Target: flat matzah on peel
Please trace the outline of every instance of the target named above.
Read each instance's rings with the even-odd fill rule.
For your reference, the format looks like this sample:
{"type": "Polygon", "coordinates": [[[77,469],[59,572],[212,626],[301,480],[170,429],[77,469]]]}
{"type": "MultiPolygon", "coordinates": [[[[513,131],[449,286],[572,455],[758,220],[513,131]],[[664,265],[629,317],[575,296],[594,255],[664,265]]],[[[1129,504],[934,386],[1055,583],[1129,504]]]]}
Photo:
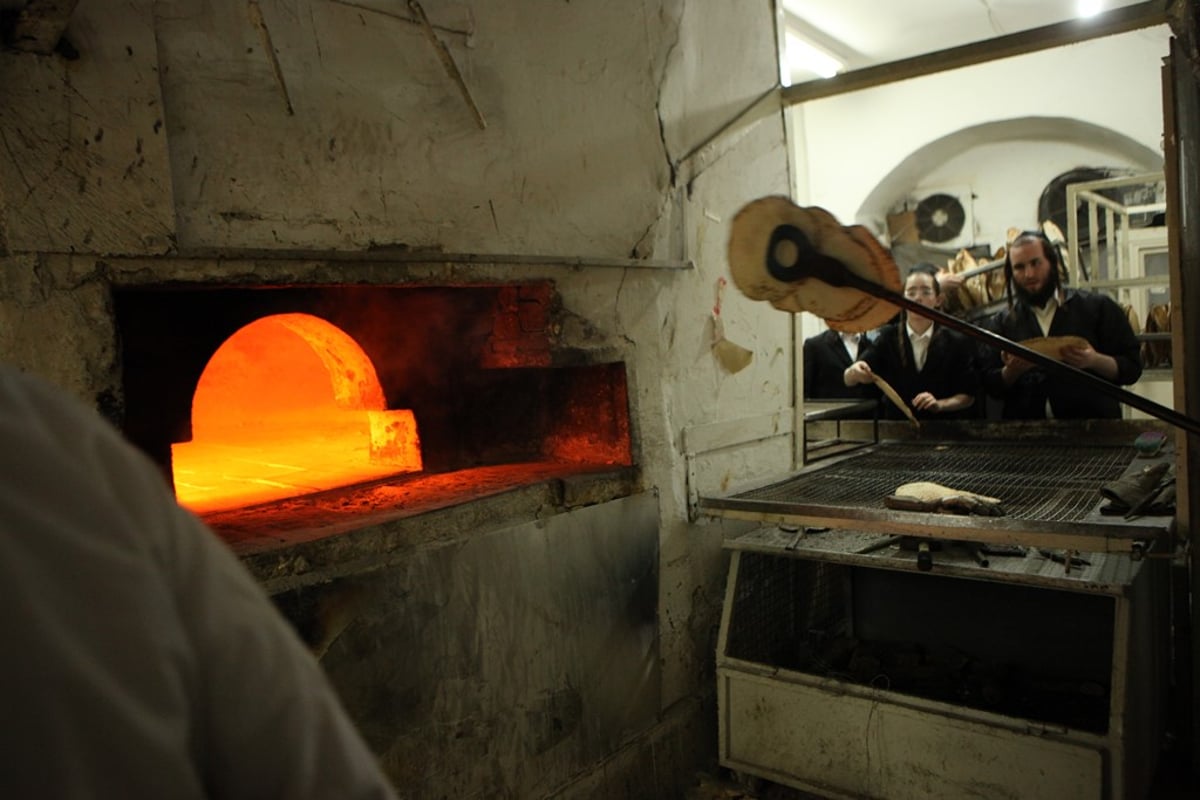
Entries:
{"type": "Polygon", "coordinates": [[[862,332],[874,329],[890,320],[898,311],[897,307],[855,289],[831,286],[813,277],[786,283],[771,276],[767,269],[768,251],[773,233],[779,225],[791,224],[801,231],[818,253],[835,258],[855,274],[898,293],[902,285],[898,269],[888,253],[868,230],[861,226],[844,227],[827,211],[818,207],[801,208],[782,196],[769,196],[747,203],[733,219],[728,248],[731,275],[736,286],[750,299],[768,301],[778,309],[795,313],[807,311],[825,319],[831,329],[850,332],[862,332]]]}
{"type": "Polygon", "coordinates": [[[1089,342],[1082,337],[1074,335],[1065,335],[1067,336],[1036,337],[1020,341],[1019,343],[1029,349],[1059,361],[1063,361],[1062,354],[1063,348],[1086,348],[1090,346],[1089,342]]]}

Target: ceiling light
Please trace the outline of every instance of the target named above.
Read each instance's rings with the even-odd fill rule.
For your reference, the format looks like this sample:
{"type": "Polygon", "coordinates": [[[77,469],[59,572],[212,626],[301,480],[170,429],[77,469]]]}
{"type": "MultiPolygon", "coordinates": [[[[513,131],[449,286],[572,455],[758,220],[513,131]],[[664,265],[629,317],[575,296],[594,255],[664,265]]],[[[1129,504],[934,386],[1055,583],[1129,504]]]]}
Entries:
{"type": "Polygon", "coordinates": [[[791,32],[787,32],[785,40],[785,59],[790,75],[799,72],[806,72],[813,73],[823,78],[833,77],[844,69],[844,63],[791,32]]]}
{"type": "Polygon", "coordinates": [[[1095,16],[1103,10],[1103,0],[1078,0],[1077,5],[1077,16],[1084,18],[1095,16]]]}

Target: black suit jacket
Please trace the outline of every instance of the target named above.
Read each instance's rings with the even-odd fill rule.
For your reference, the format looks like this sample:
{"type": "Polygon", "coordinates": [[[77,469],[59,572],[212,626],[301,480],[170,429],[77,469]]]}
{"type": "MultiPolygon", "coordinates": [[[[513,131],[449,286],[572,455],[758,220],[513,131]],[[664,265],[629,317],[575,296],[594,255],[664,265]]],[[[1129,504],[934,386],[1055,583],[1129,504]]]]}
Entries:
{"type": "MultiPolygon", "coordinates": [[[[975,361],[976,346],[964,335],[935,324],[923,369],[918,371],[915,366],[911,342],[903,332],[906,324],[902,316],[901,321],[883,327],[865,359],[874,373],[888,382],[909,406],[916,395],[928,390],[935,398],[943,399],[962,393],[975,397],[979,389],[975,361]]],[[[974,405],[954,412],[940,413],[912,410],[917,418],[938,419],[969,419],[979,415],[974,405]]],[[[884,402],[882,417],[892,419],[905,419],[903,413],[890,402],[884,402]]]]}
{"type": "Polygon", "coordinates": [[[870,343],[864,334],[860,339],[857,353],[849,355],[837,331],[830,329],[806,339],[803,346],[804,392],[806,399],[861,399],[877,396],[873,386],[864,385],[849,387],[844,385],[843,372],[853,361],[863,358],[870,349],[870,343]]]}
{"type": "MultiPolygon", "coordinates": [[[[1051,374],[1036,366],[1024,373],[1010,386],[1006,387],[1001,374],[1002,366],[1000,351],[990,349],[983,379],[989,393],[1004,400],[1003,419],[1044,419],[1047,400],[1056,419],[1121,418],[1121,408],[1118,401],[1066,376],[1051,374]]],[[[1049,336],[1078,335],[1087,339],[1096,351],[1114,357],[1118,367],[1117,385],[1131,385],[1141,376],[1140,346],[1125,314],[1116,303],[1106,295],[1067,289],[1049,328],[1049,336]]],[[[1014,342],[1041,336],[1041,328],[1033,312],[1023,302],[1017,302],[1011,311],[1002,311],[989,321],[988,327],[1014,342]]]]}

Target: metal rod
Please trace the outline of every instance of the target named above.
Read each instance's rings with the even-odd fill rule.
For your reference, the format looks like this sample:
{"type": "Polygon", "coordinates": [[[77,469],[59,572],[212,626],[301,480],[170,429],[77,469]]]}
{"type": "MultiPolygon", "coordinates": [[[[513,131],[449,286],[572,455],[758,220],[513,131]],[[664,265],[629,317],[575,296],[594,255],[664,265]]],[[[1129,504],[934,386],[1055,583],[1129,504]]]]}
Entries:
{"type": "MultiPolygon", "coordinates": [[[[594,256],[563,255],[559,256],[512,253],[457,253],[426,250],[407,250],[398,245],[396,248],[378,247],[368,250],[348,251],[288,249],[181,247],[170,255],[175,260],[207,260],[211,259],[277,261],[359,262],[373,264],[400,264],[420,266],[498,265],[559,267],[679,270],[694,270],[696,265],[690,260],[648,260],[594,256]]],[[[127,263],[139,268],[144,259],[138,257],[116,256],[105,260],[109,265],[127,263]]],[[[52,255],[70,255],[65,250],[52,255]]]]}
{"type": "Polygon", "coordinates": [[[438,37],[423,8],[418,0],[408,0],[408,6],[418,21],[427,39],[435,51],[448,75],[456,85],[474,117],[480,129],[486,129],[487,124],[448,48],[438,37]]]}
{"type": "Polygon", "coordinates": [[[790,282],[805,278],[815,278],[832,286],[853,288],[911,311],[996,348],[1036,364],[1060,376],[1087,384],[1098,391],[1177,427],[1200,436],[1200,422],[1138,395],[1093,374],[1054,359],[997,334],[936,309],[927,307],[914,300],[853,273],[838,260],[817,252],[802,231],[790,225],[780,225],[774,231],[768,251],[768,271],[777,279],[790,282]],[[780,240],[788,240],[797,246],[797,258],[792,264],[783,264],[776,259],[776,245],[780,240]]]}
{"type": "Polygon", "coordinates": [[[965,44],[934,52],[857,69],[829,78],[794,84],[781,90],[783,103],[788,106],[807,101],[870,88],[965,67],[1167,23],[1171,20],[1166,3],[1161,0],[1149,0],[1138,4],[1110,10],[1092,19],[1076,19],[965,44]]]}
{"type": "Polygon", "coordinates": [[[1003,268],[1005,261],[1003,258],[995,261],[990,261],[969,270],[966,270],[958,274],[965,280],[972,277],[989,273],[997,269],[1003,268]]]}

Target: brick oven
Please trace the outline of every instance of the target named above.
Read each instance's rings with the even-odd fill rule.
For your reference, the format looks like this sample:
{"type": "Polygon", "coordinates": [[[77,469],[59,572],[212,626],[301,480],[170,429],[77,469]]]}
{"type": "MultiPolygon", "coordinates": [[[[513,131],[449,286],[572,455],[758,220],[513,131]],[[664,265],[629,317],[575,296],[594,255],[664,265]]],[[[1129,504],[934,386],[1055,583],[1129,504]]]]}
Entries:
{"type": "Polygon", "coordinates": [[[371,501],[372,509],[401,515],[470,500],[503,488],[633,466],[625,367],[560,345],[561,309],[551,281],[504,284],[375,286],[336,285],[207,287],[141,286],[114,289],[115,322],[120,344],[125,433],[161,466],[183,504],[210,519],[218,530],[230,514],[244,521],[286,499],[319,508],[363,485],[404,490],[389,501],[371,501]]]}
{"type": "MultiPolygon", "coordinates": [[[[88,282],[100,331],[111,326],[113,386],[98,399],[131,440],[158,464],[181,500],[227,541],[309,645],[389,775],[408,796],[468,795],[482,786],[502,786],[514,796],[535,796],[569,783],[580,768],[623,747],[630,734],[653,725],[661,707],[658,629],[658,498],[642,488],[627,353],[563,303],[554,278],[513,276],[507,268],[470,269],[364,259],[360,261],[113,259],[99,261],[88,282]]],[[[666,770],[664,786],[680,778],[666,770]]]]}
{"type": "Polygon", "coordinates": [[[717,483],[784,467],[793,453],[782,425],[765,441],[743,441],[741,421],[790,414],[792,322],[752,312],[731,295],[721,318],[733,340],[755,351],[753,363],[734,376],[712,357],[714,287],[726,272],[727,215],[746,197],[789,190],[789,139],[778,95],[777,21],[769,8],[700,13],[694,4],[426,4],[427,22],[405,3],[143,0],[50,4],[2,0],[5,33],[17,9],[41,17],[39,51],[0,51],[0,341],[9,359],[103,409],[153,461],[230,547],[307,640],[403,797],[676,797],[715,752],[711,656],[724,579],[723,524],[692,523],[686,510],[697,481],[717,483]],[[193,445],[241,458],[204,474],[180,452],[193,445]],[[199,502],[228,478],[271,492],[199,502]],[[301,431],[336,460],[296,464],[301,431]],[[226,390],[212,392],[204,374],[216,355],[226,390]],[[683,453],[685,443],[723,442],[715,452],[683,453]],[[314,426],[308,412],[322,405],[333,425],[314,426]],[[349,461],[366,468],[349,478],[330,475],[349,461]]]}

